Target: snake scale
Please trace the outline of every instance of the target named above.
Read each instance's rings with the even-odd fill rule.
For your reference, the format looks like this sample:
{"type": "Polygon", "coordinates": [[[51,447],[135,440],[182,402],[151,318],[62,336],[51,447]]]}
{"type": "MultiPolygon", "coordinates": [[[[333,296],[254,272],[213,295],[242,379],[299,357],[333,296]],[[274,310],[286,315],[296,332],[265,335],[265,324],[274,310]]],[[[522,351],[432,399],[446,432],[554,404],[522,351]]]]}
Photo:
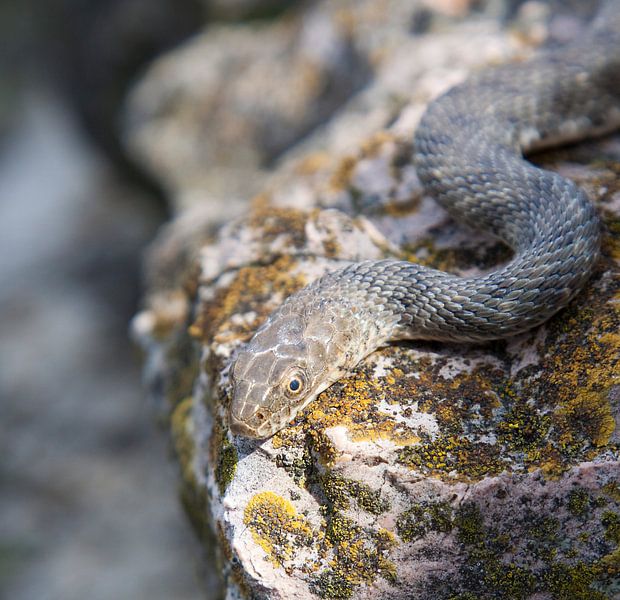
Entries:
{"type": "Polygon", "coordinates": [[[484,276],[463,278],[406,261],[390,260],[360,262],[327,274],[289,297],[261,326],[247,345],[238,352],[231,366],[232,398],[229,424],[233,433],[255,438],[269,437],[287,424],[322,391],[342,377],[370,352],[392,340],[415,339],[476,342],[511,336],[542,323],[567,303],[587,281],[600,252],[600,222],[584,191],[565,178],[532,165],[522,157],[533,150],[599,135],[620,126],[620,0],[608,0],[582,36],[563,47],[542,51],[530,61],[485,69],[430,103],[415,133],[413,161],[425,190],[455,218],[496,235],[515,251],[510,263],[484,276]]]}

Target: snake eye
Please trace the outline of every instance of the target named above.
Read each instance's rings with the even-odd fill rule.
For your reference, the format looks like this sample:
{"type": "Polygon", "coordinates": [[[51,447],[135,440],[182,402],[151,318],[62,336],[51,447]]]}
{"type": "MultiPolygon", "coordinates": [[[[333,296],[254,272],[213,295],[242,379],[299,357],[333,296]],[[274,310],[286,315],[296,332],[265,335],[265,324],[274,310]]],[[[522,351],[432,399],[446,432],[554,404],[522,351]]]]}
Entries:
{"type": "Polygon", "coordinates": [[[285,379],[285,384],[286,392],[288,396],[296,396],[301,393],[304,388],[305,384],[305,378],[300,372],[296,372],[285,379]]]}

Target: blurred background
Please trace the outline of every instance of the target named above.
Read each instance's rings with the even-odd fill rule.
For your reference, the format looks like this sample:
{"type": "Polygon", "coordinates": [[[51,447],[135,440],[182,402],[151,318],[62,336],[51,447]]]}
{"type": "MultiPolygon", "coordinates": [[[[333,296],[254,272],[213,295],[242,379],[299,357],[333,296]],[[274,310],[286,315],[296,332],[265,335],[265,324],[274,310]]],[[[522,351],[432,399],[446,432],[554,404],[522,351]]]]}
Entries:
{"type": "Polygon", "coordinates": [[[201,559],[200,549],[177,501],[177,476],[166,437],[156,426],[157,407],[150,405],[141,387],[140,358],[128,340],[128,323],[139,304],[141,254],[168,213],[161,191],[127,161],[118,137],[119,115],[127,88],[151,58],[190,35],[209,18],[205,1],[189,0],[0,0],[0,597],[14,599],[193,598],[216,595],[217,579],[201,559]]]}

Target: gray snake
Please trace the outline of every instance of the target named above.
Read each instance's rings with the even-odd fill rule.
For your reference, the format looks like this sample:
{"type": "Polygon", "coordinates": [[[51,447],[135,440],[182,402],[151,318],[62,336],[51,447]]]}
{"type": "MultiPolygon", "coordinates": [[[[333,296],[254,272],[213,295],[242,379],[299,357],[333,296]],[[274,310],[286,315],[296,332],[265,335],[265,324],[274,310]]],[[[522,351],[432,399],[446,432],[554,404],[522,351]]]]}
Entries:
{"type": "Polygon", "coordinates": [[[289,297],[261,326],[247,345],[238,352],[231,366],[232,397],[229,426],[235,434],[264,439],[285,426],[296,414],[375,349],[393,340],[416,339],[475,342],[511,336],[542,323],[568,303],[588,279],[600,252],[600,222],[585,192],[565,178],[531,165],[522,154],[545,147],[597,135],[620,126],[620,8],[614,0],[606,3],[583,36],[564,47],[544,51],[528,62],[505,65],[480,72],[430,103],[415,133],[413,160],[424,189],[456,218],[503,239],[515,252],[510,263],[484,276],[463,278],[406,261],[390,260],[360,262],[327,274],[289,297]]]}

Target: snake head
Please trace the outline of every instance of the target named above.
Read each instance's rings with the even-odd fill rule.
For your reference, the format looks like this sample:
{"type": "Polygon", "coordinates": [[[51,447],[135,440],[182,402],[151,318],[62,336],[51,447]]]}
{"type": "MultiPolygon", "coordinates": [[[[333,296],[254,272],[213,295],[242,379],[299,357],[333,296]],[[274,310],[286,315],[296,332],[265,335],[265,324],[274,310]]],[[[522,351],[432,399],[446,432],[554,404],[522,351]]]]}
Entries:
{"type": "Polygon", "coordinates": [[[231,367],[232,399],[230,410],[230,428],[233,433],[253,438],[267,438],[284,427],[322,391],[341,376],[343,371],[329,356],[336,327],[320,313],[311,318],[307,317],[304,311],[296,312],[293,306],[285,305],[269,317],[246,346],[237,355],[231,367]]]}

